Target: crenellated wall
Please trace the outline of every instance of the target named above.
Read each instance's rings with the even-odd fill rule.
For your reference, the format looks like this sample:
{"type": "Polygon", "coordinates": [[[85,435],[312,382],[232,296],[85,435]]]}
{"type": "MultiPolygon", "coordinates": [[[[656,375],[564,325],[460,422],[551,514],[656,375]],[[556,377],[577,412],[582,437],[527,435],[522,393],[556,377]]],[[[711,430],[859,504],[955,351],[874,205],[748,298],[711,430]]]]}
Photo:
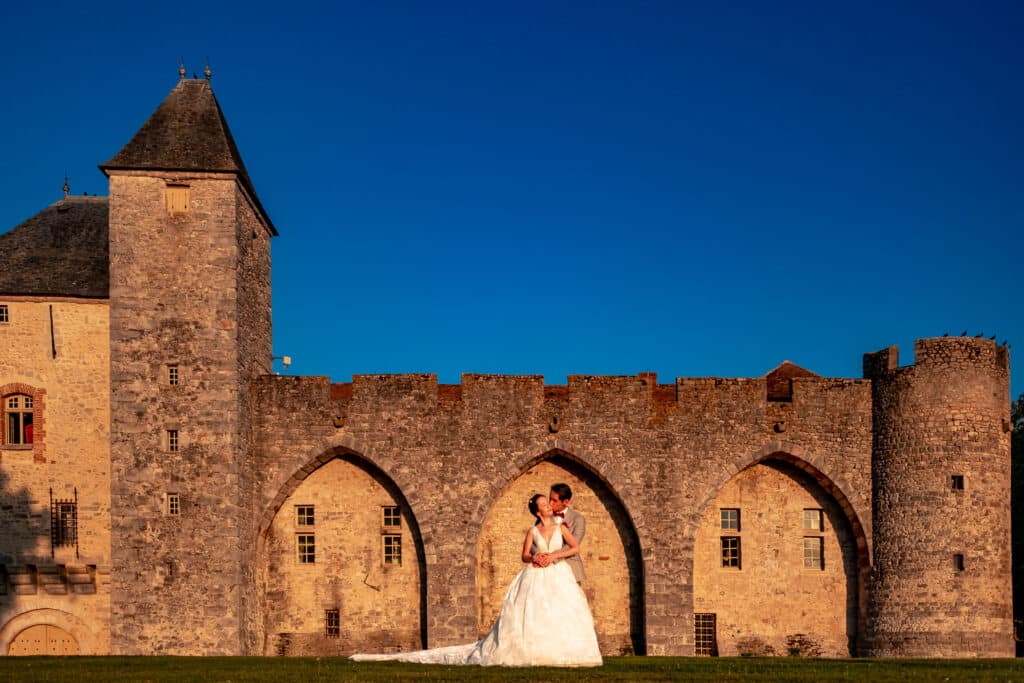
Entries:
{"type": "MultiPolygon", "coordinates": [[[[552,458],[565,459],[600,480],[621,507],[636,539],[637,565],[642,573],[640,641],[649,654],[689,654],[693,647],[693,562],[696,531],[710,501],[735,474],[755,462],[775,458],[792,462],[825,485],[858,532],[857,551],[866,566],[870,527],[871,389],[865,380],[794,378],[791,401],[768,401],[766,379],[682,379],[660,386],[652,372],[633,377],[571,376],[567,386],[546,386],[540,376],[463,375],[460,385],[438,385],[434,375],[364,375],[340,385],[321,377],[260,377],[254,384],[256,466],[261,475],[253,513],[265,533],[287,498],[311,473],[340,453],[352,453],[379,468],[403,494],[422,533],[426,579],[426,630],[430,647],[476,639],[477,543],[492,503],[536,463],[552,458]]],[[[287,597],[264,604],[267,613],[292,609],[287,597]]],[[[601,589],[600,566],[595,564],[595,584],[601,589]]],[[[554,482],[537,482],[540,489],[554,482]]]]}

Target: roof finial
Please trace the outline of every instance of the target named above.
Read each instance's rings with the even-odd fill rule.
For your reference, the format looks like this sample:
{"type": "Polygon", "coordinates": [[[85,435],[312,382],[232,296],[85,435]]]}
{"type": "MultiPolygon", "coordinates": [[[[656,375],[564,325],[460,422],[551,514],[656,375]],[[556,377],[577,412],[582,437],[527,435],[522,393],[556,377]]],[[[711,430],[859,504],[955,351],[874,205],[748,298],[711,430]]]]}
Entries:
{"type": "Polygon", "coordinates": [[[70,189],[68,181],[68,177],[65,172],[63,187],[62,186],[64,196],[66,199],[69,194],[70,189]]]}
{"type": "Polygon", "coordinates": [[[179,63],[179,73],[180,79],[184,79],[186,74],[184,62],[183,57],[181,57],[179,63]]]}
{"type": "Polygon", "coordinates": [[[208,82],[211,78],[212,74],[209,63],[209,59],[207,55],[204,73],[205,78],[208,82]]]}

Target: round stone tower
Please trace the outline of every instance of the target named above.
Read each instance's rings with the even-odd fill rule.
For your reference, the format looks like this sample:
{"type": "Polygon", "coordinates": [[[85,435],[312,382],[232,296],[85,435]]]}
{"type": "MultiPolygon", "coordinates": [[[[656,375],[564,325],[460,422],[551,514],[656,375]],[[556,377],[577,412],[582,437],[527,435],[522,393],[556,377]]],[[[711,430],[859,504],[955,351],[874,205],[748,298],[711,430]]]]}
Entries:
{"type": "Polygon", "coordinates": [[[943,337],[916,341],[914,366],[898,367],[896,346],[864,356],[864,374],[873,384],[873,568],[869,591],[866,652],[869,656],[946,657],[1014,657],[1011,587],[1009,372],[1008,349],[981,338],[943,337]]]}

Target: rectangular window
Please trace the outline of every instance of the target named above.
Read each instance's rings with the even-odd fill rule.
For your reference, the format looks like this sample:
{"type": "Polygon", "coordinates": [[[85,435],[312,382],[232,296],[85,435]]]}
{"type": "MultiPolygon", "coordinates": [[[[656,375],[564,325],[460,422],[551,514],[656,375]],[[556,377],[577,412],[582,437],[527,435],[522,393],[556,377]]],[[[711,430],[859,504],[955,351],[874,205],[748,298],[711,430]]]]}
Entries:
{"type": "Polygon", "coordinates": [[[314,506],[310,505],[300,505],[296,507],[296,526],[315,526],[315,513],[314,506]]]}
{"type": "Polygon", "coordinates": [[[955,474],[951,476],[951,490],[957,491],[964,490],[964,476],[955,474]]]}
{"type": "Polygon", "coordinates": [[[0,324],[4,324],[9,323],[9,310],[7,304],[0,304],[0,324]]]}
{"type": "Polygon", "coordinates": [[[167,372],[168,384],[174,386],[179,385],[179,366],[175,364],[167,365],[167,372]]]}
{"type": "Polygon", "coordinates": [[[401,536],[396,534],[382,535],[383,545],[383,563],[386,565],[390,564],[401,565],[402,557],[401,536]]]}
{"type": "Polygon", "coordinates": [[[315,563],[315,536],[312,534],[299,534],[297,537],[297,555],[299,563],[306,564],[310,564],[315,563]]]}
{"type": "Polygon", "coordinates": [[[329,638],[336,638],[340,637],[340,613],[338,609],[329,609],[325,611],[325,635],[329,638]]]}
{"type": "Polygon", "coordinates": [[[167,493],[167,514],[172,516],[180,514],[180,501],[179,494],[173,493],[167,493]]]}
{"type": "Polygon", "coordinates": [[[805,569],[810,569],[823,570],[823,538],[819,537],[805,537],[803,540],[803,560],[805,569]]]}
{"type": "Polygon", "coordinates": [[[717,656],[716,614],[712,613],[705,613],[703,614],[695,614],[695,656],[717,656]]]}
{"type": "Polygon", "coordinates": [[[382,508],[383,520],[383,526],[387,528],[401,528],[401,518],[399,508],[396,506],[385,506],[382,508]]]}
{"type": "Polygon", "coordinates": [[[957,572],[963,572],[965,569],[965,560],[963,554],[958,553],[953,555],[953,560],[954,570],[957,572]]]}
{"type": "Polygon", "coordinates": [[[167,430],[167,449],[171,452],[178,452],[179,448],[179,432],[175,429],[167,430]]]}
{"type": "Polygon", "coordinates": [[[802,527],[804,530],[815,531],[821,531],[823,528],[823,511],[819,509],[803,509],[803,520],[802,527]]]}
{"type": "Polygon", "coordinates": [[[6,413],[4,443],[13,446],[25,446],[33,444],[34,439],[33,419],[34,415],[33,398],[25,393],[8,397],[3,405],[6,413]]]}
{"type": "Polygon", "coordinates": [[[723,530],[740,531],[740,513],[739,509],[724,508],[720,510],[721,528],[723,530]]]}
{"type": "Polygon", "coordinates": [[[167,210],[171,213],[176,213],[187,212],[189,208],[189,187],[186,185],[172,185],[168,184],[166,188],[167,210]]]}
{"type": "Polygon", "coordinates": [[[741,548],[740,543],[740,538],[733,536],[721,537],[721,549],[722,567],[740,569],[740,562],[741,558],[740,553],[741,548]]]}
{"type": "Polygon", "coordinates": [[[54,511],[51,530],[54,546],[75,545],[77,541],[77,506],[76,502],[56,501],[54,505],[54,511]]]}

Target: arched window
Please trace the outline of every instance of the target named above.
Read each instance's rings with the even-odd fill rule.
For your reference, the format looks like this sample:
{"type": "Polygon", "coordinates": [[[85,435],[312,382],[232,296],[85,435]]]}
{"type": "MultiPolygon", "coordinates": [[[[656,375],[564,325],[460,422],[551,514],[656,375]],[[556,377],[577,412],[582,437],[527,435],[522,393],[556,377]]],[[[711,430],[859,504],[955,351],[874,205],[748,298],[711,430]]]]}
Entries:
{"type": "Polygon", "coordinates": [[[33,397],[25,394],[16,394],[4,397],[5,427],[5,435],[4,444],[9,445],[31,445],[33,441],[33,397]]]}

